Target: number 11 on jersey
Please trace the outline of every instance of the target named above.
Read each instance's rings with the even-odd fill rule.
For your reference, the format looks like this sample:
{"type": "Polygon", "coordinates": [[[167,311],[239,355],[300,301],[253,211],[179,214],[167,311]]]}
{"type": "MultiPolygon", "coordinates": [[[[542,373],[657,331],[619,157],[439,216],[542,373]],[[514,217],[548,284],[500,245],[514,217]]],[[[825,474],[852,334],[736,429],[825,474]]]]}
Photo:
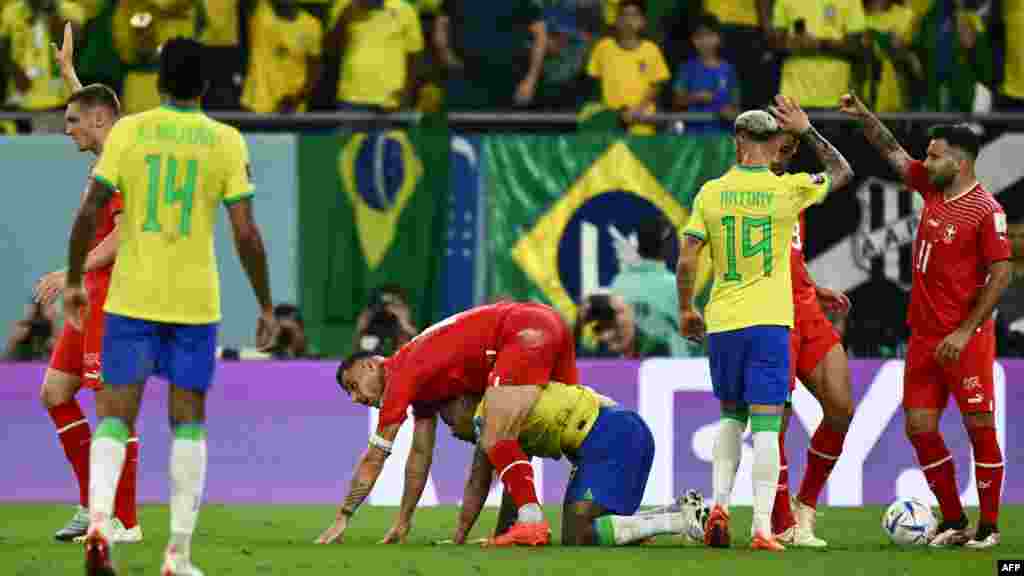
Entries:
{"type": "Polygon", "coordinates": [[[933,244],[932,242],[922,240],[916,259],[916,266],[921,273],[924,274],[927,268],[933,244]]]}

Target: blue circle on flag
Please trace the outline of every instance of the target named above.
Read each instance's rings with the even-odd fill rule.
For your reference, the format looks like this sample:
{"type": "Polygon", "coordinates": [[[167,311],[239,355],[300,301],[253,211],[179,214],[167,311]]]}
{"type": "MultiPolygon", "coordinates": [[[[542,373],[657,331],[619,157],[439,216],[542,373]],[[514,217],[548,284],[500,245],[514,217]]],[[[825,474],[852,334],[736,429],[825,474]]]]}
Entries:
{"type": "Polygon", "coordinates": [[[356,155],[354,165],[355,187],[360,197],[370,208],[380,211],[386,211],[393,206],[405,178],[405,166],[401,141],[384,133],[370,133],[362,142],[356,155]]]}
{"type": "Polygon", "coordinates": [[[647,220],[658,217],[667,217],[655,204],[633,193],[620,190],[605,192],[589,200],[574,213],[559,240],[558,251],[559,277],[563,287],[575,302],[579,302],[582,295],[584,276],[590,285],[587,289],[608,286],[619,271],[620,265],[616,250],[616,237],[627,239],[636,233],[640,224],[647,220]],[[592,286],[595,278],[599,286],[592,286]]]}

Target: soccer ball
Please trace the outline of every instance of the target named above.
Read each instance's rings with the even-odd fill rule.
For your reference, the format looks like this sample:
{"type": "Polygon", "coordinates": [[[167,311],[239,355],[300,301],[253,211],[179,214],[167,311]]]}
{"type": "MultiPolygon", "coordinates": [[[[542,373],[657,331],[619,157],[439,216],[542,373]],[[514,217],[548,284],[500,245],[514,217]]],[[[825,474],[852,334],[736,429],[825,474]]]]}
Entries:
{"type": "Polygon", "coordinates": [[[926,504],[915,498],[899,498],[888,507],[882,518],[882,528],[894,544],[902,546],[924,545],[936,526],[936,520],[930,508],[926,504]]]}

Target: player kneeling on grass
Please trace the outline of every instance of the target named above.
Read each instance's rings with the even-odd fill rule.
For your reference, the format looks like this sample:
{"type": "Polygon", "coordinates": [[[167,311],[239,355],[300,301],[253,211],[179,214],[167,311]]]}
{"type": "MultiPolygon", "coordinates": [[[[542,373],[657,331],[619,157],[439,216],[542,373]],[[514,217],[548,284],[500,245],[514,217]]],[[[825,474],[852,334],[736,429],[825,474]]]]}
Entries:
{"type": "MultiPolygon", "coordinates": [[[[650,430],[638,414],[618,407],[615,402],[584,386],[573,386],[552,382],[545,387],[535,405],[513,432],[524,452],[530,456],[560,459],[563,455],[573,463],[573,472],[564,497],[562,543],[568,545],[625,545],[663,534],[685,534],[697,540],[703,537],[703,519],[709,514],[699,494],[692,491],[674,504],[655,511],[634,515],[639,507],[653,462],[654,440],[650,430]]],[[[476,521],[487,497],[495,470],[484,451],[478,447],[465,489],[462,506],[453,542],[463,544],[476,521]]],[[[496,410],[479,396],[468,395],[449,401],[438,412],[457,438],[477,444],[488,415],[496,410]]],[[[485,541],[485,545],[499,542],[515,519],[515,507],[509,493],[505,491],[495,536],[485,541]]]]}

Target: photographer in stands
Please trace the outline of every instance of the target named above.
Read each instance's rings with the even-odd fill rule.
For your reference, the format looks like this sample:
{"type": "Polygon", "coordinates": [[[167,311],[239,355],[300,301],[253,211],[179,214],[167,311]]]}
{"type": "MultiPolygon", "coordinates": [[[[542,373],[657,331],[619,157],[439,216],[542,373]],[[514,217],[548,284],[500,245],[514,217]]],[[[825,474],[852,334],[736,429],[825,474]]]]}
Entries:
{"type": "Polygon", "coordinates": [[[577,354],[581,357],[595,357],[639,358],[671,356],[671,351],[668,342],[654,338],[637,325],[634,307],[626,302],[622,296],[605,291],[599,291],[584,298],[580,306],[577,323],[574,328],[575,337],[577,344],[577,354]]]}
{"type": "Polygon", "coordinates": [[[33,301],[26,305],[26,313],[24,318],[15,322],[9,335],[4,354],[4,359],[10,361],[23,361],[44,360],[50,355],[55,341],[53,336],[57,333],[56,326],[56,306],[51,302],[49,306],[33,301]]]}
{"type": "Polygon", "coordinates": [[[360,314],[354,335],[353,350],[368,352],[385,356],[389,355],[412,339],[419,332],[412,320],[412,313],[405,292],[399,285],[387,284],[376,287],[371,294],[369,305],[360,314]]]}
{"type": "Polygon", "coordinates": [[[284,303],[276,305],[273,311],[277,323],[277,330],[273,338],[271,347],[267,352],[275,359],[296,359],[309,357],[304,329],[304,324],[301,312],[295,305],[284,303]]]}

